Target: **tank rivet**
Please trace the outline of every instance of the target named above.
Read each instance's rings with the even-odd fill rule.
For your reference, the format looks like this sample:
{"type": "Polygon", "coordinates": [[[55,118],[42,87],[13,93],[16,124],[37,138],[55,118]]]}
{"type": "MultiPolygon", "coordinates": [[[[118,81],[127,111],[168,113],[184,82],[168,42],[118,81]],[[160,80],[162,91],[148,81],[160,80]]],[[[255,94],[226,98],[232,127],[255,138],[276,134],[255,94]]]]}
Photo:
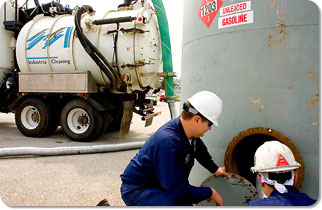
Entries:
{"type": "Polygon", "coordinates": [[[271,133],[272,131],[272,129],[268,129],[268,132],[271,133]]]}

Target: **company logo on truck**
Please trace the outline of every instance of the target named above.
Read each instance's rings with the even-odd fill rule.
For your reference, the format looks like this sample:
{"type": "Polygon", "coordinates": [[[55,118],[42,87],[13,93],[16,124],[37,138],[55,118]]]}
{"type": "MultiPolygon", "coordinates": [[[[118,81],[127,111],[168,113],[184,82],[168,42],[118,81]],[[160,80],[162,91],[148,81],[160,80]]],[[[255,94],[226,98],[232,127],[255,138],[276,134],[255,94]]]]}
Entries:
{"type": "MultiPolygon", "coordinates": [[[[48,33],[48,29],[43,30],[39,32],[27,40],[27,46],[26,50],[28,51],[33,49],[37,46],[40,46],[41,49],[46,49],[47,47],[52,45],[62,38],[64,38],[63,47],[64,48],[70,48],[71,37],[73,29],[73,27],[64,27],[50,34],[48,33]]],[[[50,59],[51,64],[70,64],[71,62],[70,60],[64,59],[60,59],[57,57],[28,57],[28,64],[47,64],[47,60],[50,59]]],[[[39,51],[39,47],[38,48],[39,51]]]]}
{"type": "Polygon", "coordinates": [[[64,48],[69,48],[70,46],[71,37],[72,29],[74,27],[69,27],[65,28],[62,28],[51,34],[48,34],[48,29],[46,29],[38,33],[27,40],[28,44],[27,50],[29,50],[36,46],[38,43],[44,46],[41,48],[44,49],[48,46],[50,46],[62,37],[65,36],[64,41],[64,48]]]}

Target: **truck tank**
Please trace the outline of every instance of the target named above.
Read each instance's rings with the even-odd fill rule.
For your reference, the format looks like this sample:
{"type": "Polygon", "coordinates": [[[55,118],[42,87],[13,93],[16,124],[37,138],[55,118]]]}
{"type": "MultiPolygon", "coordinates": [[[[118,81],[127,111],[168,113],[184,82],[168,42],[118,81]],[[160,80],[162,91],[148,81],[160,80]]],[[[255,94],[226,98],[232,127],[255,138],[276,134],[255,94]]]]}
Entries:
{"type": "MultiPolygon", "coordinates": [[[[0,54],[1,57],[0,62],[0,87],[2,83],[6,72],[7,73],[13,68],[13,64],[14,58],[13,50],[15,46],[15,41],[13,37],[12,32],[5,30],[5,28],[4,27],[0,27],[0,41],[2,48],[0,54]]],[[[0,16],[0,21],[2,24],[4,20],[10,19],[14,19],[14,8],[12,7],[12,3],[9,1],[2,1],[4,0],[0,1],[0,13],[5,14],[0,16]]]]}
{"type": "MultiPolygon", "coordinates": [[[[81,24],[84,34],[89,40],[105,57],[113,66],[118,65],[118,70],[124,82],[131,85],[132,90],[137,90],[143,87],[160,88],[161,84],[158,73],[162,71],[162,58],[160,38],[157,19],[156,15],[149,4],[145,1],[144,5],[137,3],[130,7],[120,7],[116,10],[113,10],[104,4],[99,8],[93,8],[96,12],[89,14],[87,13],[82,15],[81,24]],[[126,19],[130,17],[135,21],[122,22],[122,18],[126,19]],[[106,20],[107,18],[111,23],[100,23],[96,20],[106,20]]],[[[98,86],[105,86],[110,84],[110,81],[84,49],[79,40],[76,34],[76,29],[73,15],[66,14],[54,17],[39,15],[25,25],[19,34],[17,41],[17,61],[21,72],[66,72],[89,71],[98,86]]]]}
{"type": "MultiPolygon", "coordinates": [[[[212,0],[208,1],[194,0],[184,4],[183,48],[182,63],[182,75],[181,79],[182,89],[181,100],[185,101],[192,95],[201,90],[208,90],[217,93],[223,100],[223,111],[219,121],[219,127],[213,127],[213,131],[209,131],[203,138],[211,154],[218,165],[224,165],[227,171],[242,176],[256,186],[255,175],[251,173],[250,167],[254,165],[254,154],[257,148],[266,141],[275,139],[289,146],[302,166],[298,171],[298,181],[295,186],[316,200],[319,196],[319,123],[319,71],[320,67],[319,40],[319,9],[313,2],[300,0],[272,0],[268,1],[212,0]]],[[[192,184],[198,185],[210,175],[199,164],[191,172],[190,180],[192,184]]],[[[241,196],[232,190],[230,196],[241,196]]],[[[243,205],[233,202],[229,205],[243,205]]]]}
{"type": "MultiPolygon", "coordinates": [[[[152,101],[146,98],[148,91],[156,93],[163,88],[173,90],[173,76],[171,59],[164,59],[171,56],[168,27],[162,1],[158,0],[154,1],[158,9],[154,7],[147,1],[130,1],[126,0],[115,9],[115,2],[110,4],[102,4],[97,8],[86,5],[72,9],[55,1],[40,4],[38,0],[34,0],[35,7],[29,7],[28,0],[21,4],[8,0],[9,7],[1,10],[4,14],[3,33],[0,37],[6,48],[3,53],[12,45],[11,55],[16,57],[2,60],[4,65],[11,64],[11,68],[6,67],[1,71],[0,102],[0,112],[14,112],[17,127],[25,136],[34,137],[42,137],[50,135],[60,126],[65,134],[71,139],[77,141],[92,141],[108,131],[120,131],[120,136],[124,136],[128,133],[133,113],[139,114],[145,122],[145,126],[151,125],[154,116],[158,116],[161,112],[154,112],[152,101]],[[11,35],[12,43],[5,39],[7,34],[11,35]]],[[[170,111],[174,113],[173,91],[167,91],[167,95],[170,111]]]]}

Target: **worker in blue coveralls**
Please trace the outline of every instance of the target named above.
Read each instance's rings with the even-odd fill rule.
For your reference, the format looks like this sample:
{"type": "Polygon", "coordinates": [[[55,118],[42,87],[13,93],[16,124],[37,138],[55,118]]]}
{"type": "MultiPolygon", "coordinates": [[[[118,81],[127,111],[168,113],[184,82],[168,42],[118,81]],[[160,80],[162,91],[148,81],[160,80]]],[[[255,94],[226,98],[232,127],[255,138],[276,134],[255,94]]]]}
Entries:
{"type": "Polygon", "coordinates": [[[251,168],[252,171],[258,173],[257,177],[259,181],[261,187],[266,197],[259,199],[251,201],[247,204],[250,206],[308,206],[312,205],[317,201],[312,199],[307,195],[298,191],[293,185],[296,183],[296,173],[295,169],[299,168],[301,165],[296,161],[292,152],[287,146],[275,140],[266,142],[258,148],[255,154],[255,166],[251,168]]]}
{"type": "Polygon", "coordinates": [[[209,130],[213,124],[218,125],[217,121],[222,111],[222,100],[214,93],[207,91],[200,91],[192,96],[183,106],[183,110],[180,117],[171,120],[158,129],[146,142],[135,157],[130,162],[121,176],[122,183],[121,188],[121,196],[126,205],[133,206],[190,206],[204,200],[213,201],[218,205],[222,205],[223,202],[221,197],[214,188],[206,187],[196,187],[189,184],[188,178],[195,159],[204,167],[212,173],[216,175],[231,176],[226,172],[224,167],[219,167],[215,164],[204,143],[200,138],[209,130]]]}

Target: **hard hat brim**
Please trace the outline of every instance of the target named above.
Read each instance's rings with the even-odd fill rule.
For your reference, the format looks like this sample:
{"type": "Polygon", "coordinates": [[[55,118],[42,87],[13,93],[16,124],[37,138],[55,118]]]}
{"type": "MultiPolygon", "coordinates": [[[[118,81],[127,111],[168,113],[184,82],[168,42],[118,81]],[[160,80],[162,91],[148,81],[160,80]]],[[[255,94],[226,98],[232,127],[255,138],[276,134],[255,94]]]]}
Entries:
{"type": "Polygon", "coordinates": [[[251,167],[251,171],[254,173],[261,172],[272,172],[287,171],[294,170],[301,167],[299,166],[301,165],[289,165],[287,166],[283,166],[272,168],[259,169],[255,167],[251,167]]]}

